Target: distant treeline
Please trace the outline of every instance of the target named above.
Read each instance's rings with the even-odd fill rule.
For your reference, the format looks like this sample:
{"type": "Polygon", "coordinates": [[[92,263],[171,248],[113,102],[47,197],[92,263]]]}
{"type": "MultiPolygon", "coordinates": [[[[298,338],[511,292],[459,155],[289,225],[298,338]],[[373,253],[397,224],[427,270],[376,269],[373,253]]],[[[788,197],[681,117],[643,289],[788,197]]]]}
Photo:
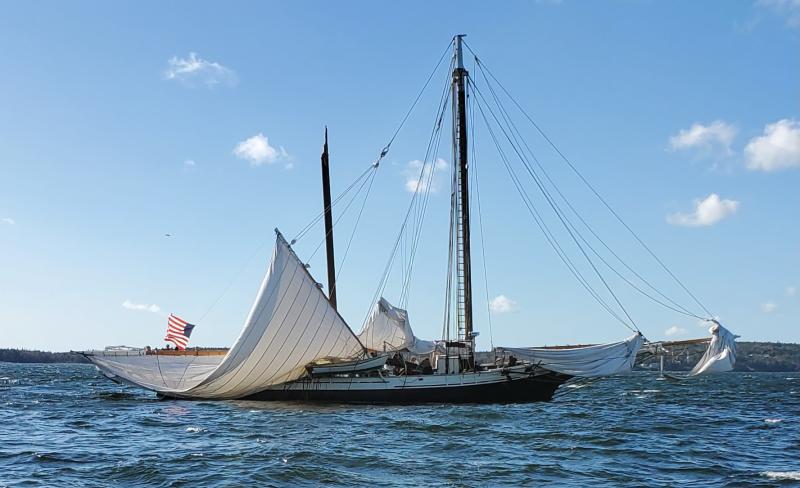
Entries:
{"type": "Polygon", "coordinates": [[[66,352],[53,352],[33,350],[17,349],[0,349],[0,362],[23,363],[88,363],[89,361],[84,357],[78,354],[66,352]]]}
{"type": "MultiPolygon", "coordinates": [[[[737,348],[735,371],[750,372],[800,372],[800,344],[760,342],[736,342],[737,348]]],[[[705,346],[693,346],[665,358],[665,371],[688,371],[697,363],[705,350],[705,346]]],[[[658,369],[658,360],[653,360],[642,369],[658,369]]]]}
{"type": "Polygon", "coordinates": [[[787,372],[800,372],[800,344],[757,342],[741,342],[737,344],[737,363],[735,367],[736,371],[764,371],[787,372]]]}
{"type": "MultiPolygon", "coordinates": [[[[737,342],[737,361],[735,369],[739,371],[772,372],[800,372],[800,344],[757,342],[737,342]]],[[[0,349],[0,362],[25,363],[88,363],[82,355],[65,352],[53,352],[18,349],[0,349]]],[[[687,371],[695,365],[704,351],[704,346],[696,346],[677,352],[665,358],[665,369],[671,371],[687,371]]],[[[493,359],[491,352],[477,352],[478,362],[489,362],[493,359]]],[[[659,361],[655,360],[645,365],[644,369],[657,369],[659,361]]]]}
{"type": "Polygon", "coordinates": [[[789,371],[796,372],[800,371],[800,344],[767,343],[759,342],[743,342],[738,344],[736,370],[745,371],[789,371]]]}
{"type": "MultiPolygon", "coordinates": [[[[800,372],[800,344],[788,343],[753,342],[736,342],[737,348],[735,371],[748,372],[800,372]]],[[[700,359],[706,348],[705,344],[673,349],[670,355],[665,356],[665,371],[689,371],[700,359]]],[[[659,358],[653,358],[636,368],[639,370],[659,370],[659,358]]],[[[478,352],[475,359],[480,363],[491,363],[494,358],[492,352],[478,352]]]]}

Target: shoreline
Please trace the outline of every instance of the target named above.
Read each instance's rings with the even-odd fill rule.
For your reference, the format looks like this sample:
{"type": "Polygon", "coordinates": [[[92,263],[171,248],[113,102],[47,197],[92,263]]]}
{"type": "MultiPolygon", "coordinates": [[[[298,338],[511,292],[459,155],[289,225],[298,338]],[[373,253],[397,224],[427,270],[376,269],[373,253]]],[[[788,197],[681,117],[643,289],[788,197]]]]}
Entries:
{"type": "MultiPolygon", "coordinates": [[[[785,373],[800,372],[800,344],[792,343],[758,342],[737,342],[737,362],[734,372],[781,372],[785,373]]],[[[79,354],[70,352],[56,352],[8,348],[0,348],[0,363],[19,364],[90,364],[88,360],[79,354]]],[[[665,371],[681,372],[690,370],[697,358],[693,355],[687,356],[683,354],[668,358],[665,363],[665,371]]],[[[493,357],[491,351],[477,351],[476,356],[479,360],[491,361],[493,357]]],[[[652,363],[639,366],[634,371],[657,371],[657,366],[652,363]]]]}

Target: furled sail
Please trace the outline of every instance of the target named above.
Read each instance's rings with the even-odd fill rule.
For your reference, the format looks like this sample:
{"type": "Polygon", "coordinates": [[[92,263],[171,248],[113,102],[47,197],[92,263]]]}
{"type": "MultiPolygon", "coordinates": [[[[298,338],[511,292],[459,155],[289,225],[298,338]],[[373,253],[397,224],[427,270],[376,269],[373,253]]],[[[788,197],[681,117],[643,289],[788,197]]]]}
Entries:
{"type": "Polygon", "coordinates": [[[221,361],[205,356],[114,355],[94,354],[88,356],[106,374],[127,382],[176,397],[220,399],[245,397],[274,385],[297,379],[304,375],[306,365],[322,358],[355,359],[363,354],[364,348],[352,331],[329,302],[316,282],[279,233],[270,266],[243,329],[235,343],[221,361]]]}
{"type": "Polygon", "coordinates": [[[501,347],[496,349],[500,352],[511,353],[519,359],[525,359],[549,370],[578,377],[596,377],[627,373],[632,370],[638,352],[644,342],[644,337],[638,333],[623,341],[614,343],[588,346],[560,348],[517,348],[501,347]]]}
{"type": "Polygon", "coordinates": [[[712,335],[708,348],[700,360],[689,373],[689,376],[694,376],[713,373],[732,371],[734,367],[736,352],[735,339],[738,337],[729,331],[716,321],[709,330],[712,335]]]}
{"type": "Polygon", "coordinates": [[[407,311],[393,306],[384,298],[380,298],[373,309],[365,327],[359,335],[359,339],[369,350],[379,351],[407,350],[414,354],[430,354],[436,350],[436,342],[419,339],[415,336],[410,325],[407,311]]]}

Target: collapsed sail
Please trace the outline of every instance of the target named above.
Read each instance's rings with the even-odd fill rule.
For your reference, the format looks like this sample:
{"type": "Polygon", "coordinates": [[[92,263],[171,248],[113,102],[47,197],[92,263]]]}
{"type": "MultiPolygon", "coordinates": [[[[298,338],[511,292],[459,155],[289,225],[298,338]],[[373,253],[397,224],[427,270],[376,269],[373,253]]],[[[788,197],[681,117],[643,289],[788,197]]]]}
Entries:
{"type": "Polygon", "coordinates": [[[384,298],[380,298],[373,309],[365,327],[359,335],[359,339],[366,348],[373,351],[394,351],[407,350],[413,354],[430,354],[436,350],[436,342],[419,339],[415,336],[410,325],[407,311],[393,306],[384,298]]]}
{"type": "Polygon", "coordinates": [[[331,305],[317,284],[279,233],[270,266],[240,335],[224,358],[210,356],[161,356],[154,354],[116,355],[97,353],[87,356],[107,375],[146,388],[175,397],[220,399],[244,397],[274,385],[297,379],[305,374],[305,366],[314,361],[324,358],[354,359],[361,356],[364,348],[348,326],[331,305]]]}
{"type": "Polygon", "coordinates": [[[634,365],[637,354],[644,342],[644,337],[638,333],[623,341],[614,343],[588,346],[560,348],[517,348],[501,347],[496,349],[500,352],[506,352],[514,355],[519,359],[527,360],[544,368],[552,371],[578,377],[596,377],[627,373],[631,371],[634,365]]]}
{"type": "Polygon", "coordinates": [[[713,373],[732,371],[734,367],[736,351],[735,340],[738,337],[716,322],[709,330],[712,335],[708,348],[700,360],[689,373],[689,376],[694,376],[713,373]]]}

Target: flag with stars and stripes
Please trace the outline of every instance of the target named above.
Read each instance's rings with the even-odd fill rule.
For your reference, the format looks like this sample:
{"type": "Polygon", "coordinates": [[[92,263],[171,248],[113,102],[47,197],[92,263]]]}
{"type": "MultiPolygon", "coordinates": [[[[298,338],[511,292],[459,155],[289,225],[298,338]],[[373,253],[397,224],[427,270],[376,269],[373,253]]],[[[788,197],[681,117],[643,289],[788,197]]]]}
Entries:
{"type": "Polygon", "coordinates": [[[184,350],[188,344],[190,335],[195,325],[191,324],[180,318],[172,314],[170,314],[168,318],[168,323],[167,332],[164,340],[175,344],[176,349],[180,350],[184,350]]]}

